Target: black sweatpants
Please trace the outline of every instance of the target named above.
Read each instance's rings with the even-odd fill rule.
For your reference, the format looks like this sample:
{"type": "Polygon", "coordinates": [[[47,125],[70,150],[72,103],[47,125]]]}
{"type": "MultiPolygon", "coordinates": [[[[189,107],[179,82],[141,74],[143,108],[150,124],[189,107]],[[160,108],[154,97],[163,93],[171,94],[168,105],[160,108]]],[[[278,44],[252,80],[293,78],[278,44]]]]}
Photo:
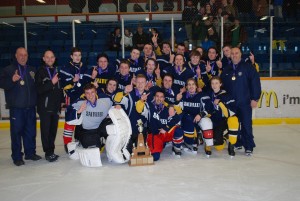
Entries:
{"type": "Polygon", "coordinates": [[[41,139],[43,148],[43,152],[44,150],[46,156],[50,156],[50,155],[54,154],[55,145],[55,141],[57,132],[59,117],[59,116],[57,113],[53,112],[41,112],[40,114],[39,112],[40,121],[41,139]]]}

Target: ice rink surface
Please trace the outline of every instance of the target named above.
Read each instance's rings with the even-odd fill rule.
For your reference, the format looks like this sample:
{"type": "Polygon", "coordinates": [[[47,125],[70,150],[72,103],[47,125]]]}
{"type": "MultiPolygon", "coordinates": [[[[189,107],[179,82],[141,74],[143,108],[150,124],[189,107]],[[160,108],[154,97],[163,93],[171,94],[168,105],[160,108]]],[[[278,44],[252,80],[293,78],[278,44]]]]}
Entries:
{"type": "Polygon", "coordinates": [[[274,125],[270,126],[254,126],[255,140],[257,146],[252,157],[245,156],[243,151],[237,151],[235,159],[230,159],[226,150],[219,152],[214,150],[210,159],[205,158],[203,146],[199,146],[198,155],[192,155],[184,152],[180,160],[171,155],[171,147],[166,147],[159,161],[152,166],[130,167],[126,164],[119,165],[108,162],[105,152],[101,155],[103,166],[98,168],[89,168],[81,166],[80,162],[69,159],[63,150],[62,141],[62,128],[58,132],[56,152],[60,157],[57,162],[50,163],[45,160],[41,145],[39,131],[37,139],[37,153],[44,158],[39,161],[26,161],[24,166],[16,167],[12,162],[11,157],[9,130],[0,129],[0,201],[108,201],[199,201],[291,201],[300,200],[300,125],[274,125]]]}

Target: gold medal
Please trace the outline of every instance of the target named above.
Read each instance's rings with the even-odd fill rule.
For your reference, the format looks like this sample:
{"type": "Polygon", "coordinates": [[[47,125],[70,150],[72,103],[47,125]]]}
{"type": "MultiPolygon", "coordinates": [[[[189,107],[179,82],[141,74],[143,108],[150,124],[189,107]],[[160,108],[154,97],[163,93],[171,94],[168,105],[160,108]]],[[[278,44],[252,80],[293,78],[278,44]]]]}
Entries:
{"type": "Polygon", "coordinates": [[[20,82],[21,85],[24,85],[25,83],[24,79],[23,81],[22,79],[20,82]]]}
{"type": "Polygon", "coordinates": [[[233,81],[237,79],[236,78],[234,75],[232,78],[233,81]]]}

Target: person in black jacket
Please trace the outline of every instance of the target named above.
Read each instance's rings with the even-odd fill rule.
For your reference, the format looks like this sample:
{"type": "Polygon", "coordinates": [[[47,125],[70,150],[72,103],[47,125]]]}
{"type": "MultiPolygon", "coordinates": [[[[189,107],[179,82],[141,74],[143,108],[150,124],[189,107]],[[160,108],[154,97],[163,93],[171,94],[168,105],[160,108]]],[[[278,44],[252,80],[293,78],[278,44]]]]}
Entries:
{"type": "Polygon", "coordinates": [[[16,50],[15,58],[16,56],[16,61],[12,64],[4,68],[0,75],[0,88],[4,88],[6,103],[9,109],[10,119],[11,144],[12,154],[11,156],[15,165],[18,166],[24,165],[22,149],[22,141],[23,143],[25,156],[25,160],[31,160],[36,161],[42,158],[36,154],[36,108],[35,110],[36,103],[37,93],[36,95],[35,79],[34,79],[36,71],[34,67],[27,65],[28,57],[28,53],[26,49],[21,47],[16,50]]]}
{"type": "Polygon", "coordinates": [[[62,89],[59,82],[58,70],[53,66],[55,62],[55,58],[54,53],[50,50],[46,50],[43,57],[44,65],[39,68],[35,76],[37,90],[38,96],[37,111],[39,115],[40,119],[41,138],[42,142],[43,149],[45,153],[45,158],[50,162],[56,161],[58,159],[58,155],[54,154],[55,144],[55,140],[57,131],[59,116],[61,109],[61,104],[64,98],[62,89]]]}

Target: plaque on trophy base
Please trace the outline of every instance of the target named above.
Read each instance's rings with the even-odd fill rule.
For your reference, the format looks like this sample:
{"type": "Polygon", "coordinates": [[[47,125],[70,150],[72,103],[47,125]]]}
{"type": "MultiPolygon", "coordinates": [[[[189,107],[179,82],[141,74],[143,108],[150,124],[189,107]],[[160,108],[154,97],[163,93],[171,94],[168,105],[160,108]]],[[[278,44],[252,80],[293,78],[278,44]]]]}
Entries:
{"type": "Polygon", "coordinates": [[[139,132],[137,146],[133,148],[132,154],[129,162],[129,166],[136,166],[153,165],[154,163],[153,156],[151,155],[150,150],[148,146],[145,146],[143,134],[142,135],[143,128],[143,124],[141,120],[138,120],[139,132]]]}

